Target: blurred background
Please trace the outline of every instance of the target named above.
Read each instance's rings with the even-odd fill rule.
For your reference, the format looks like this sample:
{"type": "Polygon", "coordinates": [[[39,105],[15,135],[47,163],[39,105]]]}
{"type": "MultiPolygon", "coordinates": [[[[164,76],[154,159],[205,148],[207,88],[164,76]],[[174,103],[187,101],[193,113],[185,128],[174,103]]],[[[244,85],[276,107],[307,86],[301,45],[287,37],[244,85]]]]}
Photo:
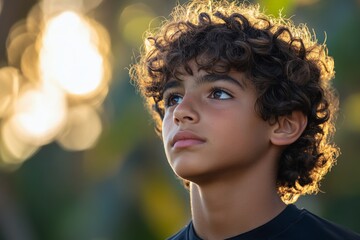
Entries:
{"type": "MultiPolygon", "coordinates": [[[[0,240],[67,240],[164,239],[178,230],[189,221],[190,216],[187,192],[173,175],[167,164],[161,141],[156,137],[151,119],[143,107],[141,98],[130,82],[128,71],[130,64],[135,62],[142,42],[143,33],[149,26],[156,27],[162,20],[161,16],[167,17],[177,1],[173,0],[132,1],[128,0],[0,0],[0,216],[0,240]]],[[[329,54],[335,58],[336,76],[334,83],[339,92],[341,101],[341,111],[338,119],[336,141],[343,151],[337,164],[324,180],[321,187],[323,193],[300,198],[296,204],[353,230],[360,232],[360,84],[360,0],[259,0],[260,5],[275,16],[281,8],[284,16],[291,17],[296,24],[306,22],[309,28],[315,30],[319,42],[327,42],[329,54]]]]}

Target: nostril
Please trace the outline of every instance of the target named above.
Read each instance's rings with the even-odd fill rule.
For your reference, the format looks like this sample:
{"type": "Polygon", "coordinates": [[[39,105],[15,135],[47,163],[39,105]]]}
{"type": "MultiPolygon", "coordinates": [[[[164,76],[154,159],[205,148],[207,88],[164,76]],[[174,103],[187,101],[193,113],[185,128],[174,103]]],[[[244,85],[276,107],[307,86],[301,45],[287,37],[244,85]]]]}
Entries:
{"type": "Polygon", "coordinates": [[[185,119],[192,121],[194,119],[192,117],[188,116],[184,116],[184,120],[185,119]]]}

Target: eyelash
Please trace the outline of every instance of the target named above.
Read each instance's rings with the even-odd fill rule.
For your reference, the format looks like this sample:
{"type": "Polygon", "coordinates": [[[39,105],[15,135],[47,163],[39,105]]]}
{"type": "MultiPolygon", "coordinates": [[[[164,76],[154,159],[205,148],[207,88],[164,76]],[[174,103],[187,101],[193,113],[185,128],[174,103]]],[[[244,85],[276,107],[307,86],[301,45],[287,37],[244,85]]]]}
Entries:
{"type": "MultiPolygon", "coordinates": [[[[174,105],[169,104],[169,102],[174,96],[181,97],[182,97],[180,93],[176,92],[171,92],[167,94],[163,97],[164,105],[165,103],[165,108],[173,106],[174,105]]],[[[233,95],[231,94],[226,90],[222,88],[218,87],[212,87],[208,96],[210,97],[215,93],[213,92],[219,91],[223,92],[228,95],[229,95],[230,98],[233,98],[233,95]]],[[[226,100],[224,99],[217,99],[220,100],[226,100]]],[[[213,99],[215,99],[214,97],[213,99]]]]}
{"type": "Polygon", "coordinates": [[[171,92],[167,94],[163,97],[165,108],[173,106],[174,105],[170,105],[169,102],[174,96],[181,96],[181,94],[177,92],[171,92]]]}
{"type": "MultiPolygon", "coordinates": [[[[209,95],[210,96],[214,94],[214,92],[219,91],[223,92],[228,95],[231,97],[229,98],[233,98],[233,95],[228,92],[230,91],[227,91],[227,90],[220,87],[212,87],[209,95]]],[[[223,98],[222,100],[224,100],[223,98]]]]}

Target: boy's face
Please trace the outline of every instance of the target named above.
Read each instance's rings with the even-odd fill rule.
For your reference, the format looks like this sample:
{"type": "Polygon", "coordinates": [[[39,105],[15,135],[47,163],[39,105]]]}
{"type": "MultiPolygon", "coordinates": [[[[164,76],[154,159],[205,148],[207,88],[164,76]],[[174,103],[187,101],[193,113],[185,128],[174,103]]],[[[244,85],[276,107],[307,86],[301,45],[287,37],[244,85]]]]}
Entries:
{"type": "Polygon", "coordinates": [[[193,74],[189,74],[182,69],[178,79],[170,79],[166,85],[164,93],[165,111],[162,128],[162,134],[166,155],[173,170],[180,177],[194,182],[215,179],[219,177],[229,176],[228,173],[236,173],[252,166],[265,157],[269,149],[270,143],[269,139],[271,126],[257,115],[254,108],[256,99],[255,91],[249,82],[246,83],[243,74],[235,71],[224,74],[209,73],[203,70],[199,70],[195,62],[191,60],[190,64],[193,74]]]}

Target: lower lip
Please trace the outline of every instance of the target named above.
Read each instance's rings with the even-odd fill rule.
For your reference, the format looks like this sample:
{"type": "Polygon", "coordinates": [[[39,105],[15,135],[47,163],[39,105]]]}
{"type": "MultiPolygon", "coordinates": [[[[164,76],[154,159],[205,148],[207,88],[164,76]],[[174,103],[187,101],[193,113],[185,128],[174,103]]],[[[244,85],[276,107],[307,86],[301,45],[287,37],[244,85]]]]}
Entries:
{"type": "Polygon", "coordinates": [[[188,139],[184,140],[179,140],[175,143],[173,147],[176,148],[185,148],[197,145],[204,143],[203,141],[194,139],[188,139]]]}

